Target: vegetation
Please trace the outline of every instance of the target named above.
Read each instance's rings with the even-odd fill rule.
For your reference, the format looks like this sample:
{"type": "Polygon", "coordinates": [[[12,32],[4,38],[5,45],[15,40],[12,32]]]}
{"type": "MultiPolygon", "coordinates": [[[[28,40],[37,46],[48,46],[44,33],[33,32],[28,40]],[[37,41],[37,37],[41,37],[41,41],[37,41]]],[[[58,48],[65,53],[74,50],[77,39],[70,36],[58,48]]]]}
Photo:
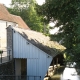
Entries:
{"type": "Polygon", "coordinates": [[[4,53],[3,52],[3,50],[0,50],[0,54],[4,53]]]}
{"type": "Polygon", "coordinates": [[[55,35],[51,36],[52,40],[55,40],[59,42],[61,41],[60,45],[61,44],[63,44],[66,48],[66,52],[65,50],[66,57],[65,57],[67,61],[75,61],[80,64],[79,61],[80,63],[80,57],[79,59],[80,51],[80,0],[46,0],[45,4],[44,4],[41,6],[37,5],[35,1],[36,0],[12,0],[12,8],[9,9],[9,11],[13,14],[15,14],[21,16],[23,19],[28,25],[32,30],[37,30],[35,31],[43,32],[43,26],[44,24],[48,24],[50,20],[51,21],[57,21],[56,25],[55,26],[55,27],[59,27],[60,29],[59,33],[55,35]]]}
{"type": "Polygon", "coordinates": [[[22,18],[25,22],[31,29],[36,31],[43,32],[43,22],[41,22],[43,18],[43,17],[38,15],[35,9],[37,7],[35,6],[36,4],[35,0],[12,0],[12,6],[11,4],[12,8],[8,8],[9,12],[12,14],[17,15],[22,17],[22,18]]]}
{"type": "Polygon", "coordinates": [[[47,17],[47,22],[46,20],[47,24],[49,21],[53,21],[53,22],[57,20],[57,22],[56,26],[60,28],[60,32],[56,35],[52,36],[53,38],[54,39],[58,41],[62,40],[63,43],[62,44],[67,48],[66,50],[66,54],[65,52],[66,56],[66,60],[69,61],[75,61],[80,64],[79,61],[80,63],[80,57],[79,59],[80,51],[80,0],[46,0],[45,4],[41,6],[37,5],[38,6],[37,11],[39,15],[42,15],[47,17]],[[60,27],[61,26],[63,27],[60,27]]]}

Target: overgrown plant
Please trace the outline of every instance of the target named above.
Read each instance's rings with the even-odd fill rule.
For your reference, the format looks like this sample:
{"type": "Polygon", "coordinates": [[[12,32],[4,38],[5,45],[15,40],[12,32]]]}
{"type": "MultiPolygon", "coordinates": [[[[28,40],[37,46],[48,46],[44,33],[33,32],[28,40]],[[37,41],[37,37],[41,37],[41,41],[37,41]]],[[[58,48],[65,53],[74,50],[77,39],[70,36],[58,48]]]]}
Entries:
{"type": "Polygon", "coordinates": [[[37,9],[37,11],[39,15],[43,15],[47,17],[47,22],[49,22],[53,17],[53,21],[56,21],[57,19],[57,23],[55,27],[60,27],[62,25],[64,26],[60,28],[61,33],[60,33],[55,36],[53,36],[53,40],[55,38],[57,40],[58,40],[58,41],[63,39],[63,43],[62,43],[66,48],[66,60],[69,61],[76,61],[79,65],[80,63],[80,56],[79,58],[80,54],[80,0],[46,0],[45,4],[40,7],[40,5],[37,9]],[[54,37],[58,37],[56,38],[54,37]]]}
{"type": "Polygon", "coordinates": [[[3,52],[3,50],[0,50],[0,54],[4,53],[3,52]]]}

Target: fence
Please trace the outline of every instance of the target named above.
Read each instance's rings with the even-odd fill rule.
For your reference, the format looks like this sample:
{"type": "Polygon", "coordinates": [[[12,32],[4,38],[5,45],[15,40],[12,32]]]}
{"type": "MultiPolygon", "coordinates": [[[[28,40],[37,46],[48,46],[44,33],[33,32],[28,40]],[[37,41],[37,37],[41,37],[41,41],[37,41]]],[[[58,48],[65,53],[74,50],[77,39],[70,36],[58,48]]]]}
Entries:
{"type": "Polygon", "coordinates": [[[26,76],[22,75],[24,76],[20,76],[8,75],[0,75],[0,80],[41,80],[41,76],[26,76]]]}
{"type": "Polygon", "coordinates": [[[8,50],[3,50],[3,53],[0,53],[0,64],[7,62],[13,59],[12,58],[11,50],[6,51],[8,50]]]}

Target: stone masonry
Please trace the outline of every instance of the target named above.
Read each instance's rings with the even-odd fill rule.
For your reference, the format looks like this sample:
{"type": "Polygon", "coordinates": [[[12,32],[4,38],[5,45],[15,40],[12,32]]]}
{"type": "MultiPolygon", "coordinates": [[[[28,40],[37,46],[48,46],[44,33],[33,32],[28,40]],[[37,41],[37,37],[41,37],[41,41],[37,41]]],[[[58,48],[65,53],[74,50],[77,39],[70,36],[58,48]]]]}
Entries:
{"type": "Polygon", "coordinates": [[[11,55],[12,54],[13,44],[13,39],[12,41],[13,37],[13,30],[11,28],[7,28],[7,48],[8,52],[10,50],[11,55]]]}

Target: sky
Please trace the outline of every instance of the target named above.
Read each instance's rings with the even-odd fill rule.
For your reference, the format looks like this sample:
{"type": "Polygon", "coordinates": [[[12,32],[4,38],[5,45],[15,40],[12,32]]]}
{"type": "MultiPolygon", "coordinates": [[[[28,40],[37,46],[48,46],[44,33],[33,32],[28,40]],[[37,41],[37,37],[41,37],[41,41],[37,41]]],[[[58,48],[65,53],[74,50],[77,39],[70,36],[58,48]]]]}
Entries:
{"type": "Polygon", "coordinates": [[[39,5],[42,5],[45,1],[46,0],[36,0],[39,5]]]}
{"type": "MultiPolygon", "coordinates": [[[[11,2],[11,0],[0,0],[0,3],[5,4],[8,8],[10,6],[11,2]]],[[[46,1],[44,0],[36,0],[38,3],[40,5],[46,1]]]]}

